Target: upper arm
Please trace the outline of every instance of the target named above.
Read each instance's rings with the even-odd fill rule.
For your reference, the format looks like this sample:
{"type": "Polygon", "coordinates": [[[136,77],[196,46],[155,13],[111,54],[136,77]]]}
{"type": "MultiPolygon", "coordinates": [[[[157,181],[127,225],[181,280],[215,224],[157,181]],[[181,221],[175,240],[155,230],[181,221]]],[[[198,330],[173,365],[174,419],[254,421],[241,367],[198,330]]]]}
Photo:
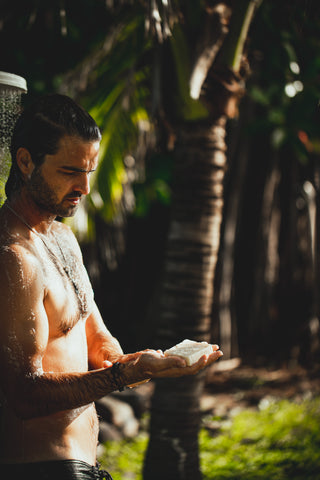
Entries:
{"type": "MultiPolygon", "coordinates": [[[[93,300],[92,305],[92,310],[86,321],[86,332],[89,362],[92,368],[101,368],[103,365],[103,360],[114,356],[118,356],[123,353],[119,343],[112,335],[107,328],[102,318],[96,303],[93,300]]],[[[60,234],[60,238],[64,236],[72,249],[73,254],[77,256],[80,262],[82,262],[82,253],[76,238],[69,227],[64,224],[58,223],[56,226],[57,230],[60,234]]]]}
{"type": "Polygon", "coordinates": [[[88,347],[89,354],[94,349],[96,345],[96,341],[98,337],[107,339],[109,338],[113,338],[111,334],[104,323],[98,308],[95,302],[93,304],[93,309],[86,321],[86,332],[88,347]]]}
{"type": "Polygon", "coordinates": [[[36,258],[22,247],[12,246],[1,250],[0,257],[0,303],[1,307],[0,314],[0,355],[1,361],[0,370],[2,387],[7,395],[16,394],[15,389],[22,377],[39,373],[42,369],[42,358],[47,347],[49,332],[48,321],[43,301],[45,292],[43,278],[36,258]]]}

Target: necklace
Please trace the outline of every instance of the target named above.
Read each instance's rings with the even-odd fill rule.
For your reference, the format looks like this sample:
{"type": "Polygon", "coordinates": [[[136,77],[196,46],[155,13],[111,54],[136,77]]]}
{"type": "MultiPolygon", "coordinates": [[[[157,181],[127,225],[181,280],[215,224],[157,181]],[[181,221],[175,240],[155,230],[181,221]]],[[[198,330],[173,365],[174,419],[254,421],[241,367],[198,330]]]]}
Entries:
{"type": "Polygon", "coordinates": [[[7,201],[6,200],[4,204],[18,219],[28,227],[28,229],[32,231],[33,233],[41,238],[41,234],[38,232],[26,222],[26,220],[21,216],[11,207],[7,201]]]}
{"type": "Polygon", "coordinates": [[[87,304],[86,297],[79,287],[75,280],[75,276],[70,267],[68,263],[62,248],[54,232],[52,232],[53,237],[61,255],[63,261],[54,253],[45,240],[44,235],[37,231],[21,216],[11,207],[6,200],[5,205],[30,231],[31,231],[40,239],[48,252],[51,259],[56,266],[56,267],[60,266],[63,270],[72,285],[78,301],[81,312],[85,312],[87,309],[87,304]]]}

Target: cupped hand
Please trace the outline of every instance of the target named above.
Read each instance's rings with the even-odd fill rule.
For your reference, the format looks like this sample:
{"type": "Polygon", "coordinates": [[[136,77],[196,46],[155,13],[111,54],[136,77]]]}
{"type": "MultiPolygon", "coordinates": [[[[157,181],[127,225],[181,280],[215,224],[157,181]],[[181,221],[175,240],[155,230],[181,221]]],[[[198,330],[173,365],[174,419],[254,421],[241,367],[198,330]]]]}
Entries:
{"type": "Polygon", "coordinates": [[[186,360],[181,357],[177,356],[169,356],[167,357],[163,355],[161,358],[152,360],[150,362],[150,373],[152,378],[163,378],[167,377],[175,378],[190,375],[194,375],[204,368],[210,365],[220,358],[223,354],[218,345],[212,345],[212,353],[202,356],[197,362],[192,365],[188,366],[186,360]]]}
{"type": "Polygon", "coordinates": [[[224,354],[219,349],[218,345],[212,345],[212,353],[208,355],[203,355],[195,364],[188,366],[185,360],[178,356],[165,356],[161,350],[153,350],[149,349],[132,354],[122,355],[117,361],[127,366],[123,370],[123,374],[126,376],[127,384],[135,384],[153,378],[175,378],[190,375],[194,375],[220,358],[224,354]]]}

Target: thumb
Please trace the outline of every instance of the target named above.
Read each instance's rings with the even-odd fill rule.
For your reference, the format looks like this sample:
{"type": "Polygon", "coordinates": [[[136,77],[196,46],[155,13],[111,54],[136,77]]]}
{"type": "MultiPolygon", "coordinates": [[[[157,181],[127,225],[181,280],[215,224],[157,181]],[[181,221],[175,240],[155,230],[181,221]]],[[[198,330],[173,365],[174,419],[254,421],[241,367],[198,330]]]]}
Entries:
{"type": "Polygon", "coordinates": [[[104,360],[103,362],[103,366],[104,368],[108,368],[112,367],[113,364],[111,364],[113,363],[107,360],[104,360]]]}

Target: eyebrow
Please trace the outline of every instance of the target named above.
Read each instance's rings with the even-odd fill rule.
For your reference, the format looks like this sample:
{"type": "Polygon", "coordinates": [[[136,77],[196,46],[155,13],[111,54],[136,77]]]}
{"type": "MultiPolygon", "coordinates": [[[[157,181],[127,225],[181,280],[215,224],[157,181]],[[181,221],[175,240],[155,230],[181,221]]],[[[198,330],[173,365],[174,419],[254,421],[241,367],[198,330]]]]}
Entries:
{"type": "Polygon", "coordinates": [[[61,166],[60,168],[64,170],[73,171],[71,172],[86,173],[90,173],[96,171],[96,169],[93,169],[88,171],[85,169],[80,168],[76,167],[68,166],[61,166]]]}

